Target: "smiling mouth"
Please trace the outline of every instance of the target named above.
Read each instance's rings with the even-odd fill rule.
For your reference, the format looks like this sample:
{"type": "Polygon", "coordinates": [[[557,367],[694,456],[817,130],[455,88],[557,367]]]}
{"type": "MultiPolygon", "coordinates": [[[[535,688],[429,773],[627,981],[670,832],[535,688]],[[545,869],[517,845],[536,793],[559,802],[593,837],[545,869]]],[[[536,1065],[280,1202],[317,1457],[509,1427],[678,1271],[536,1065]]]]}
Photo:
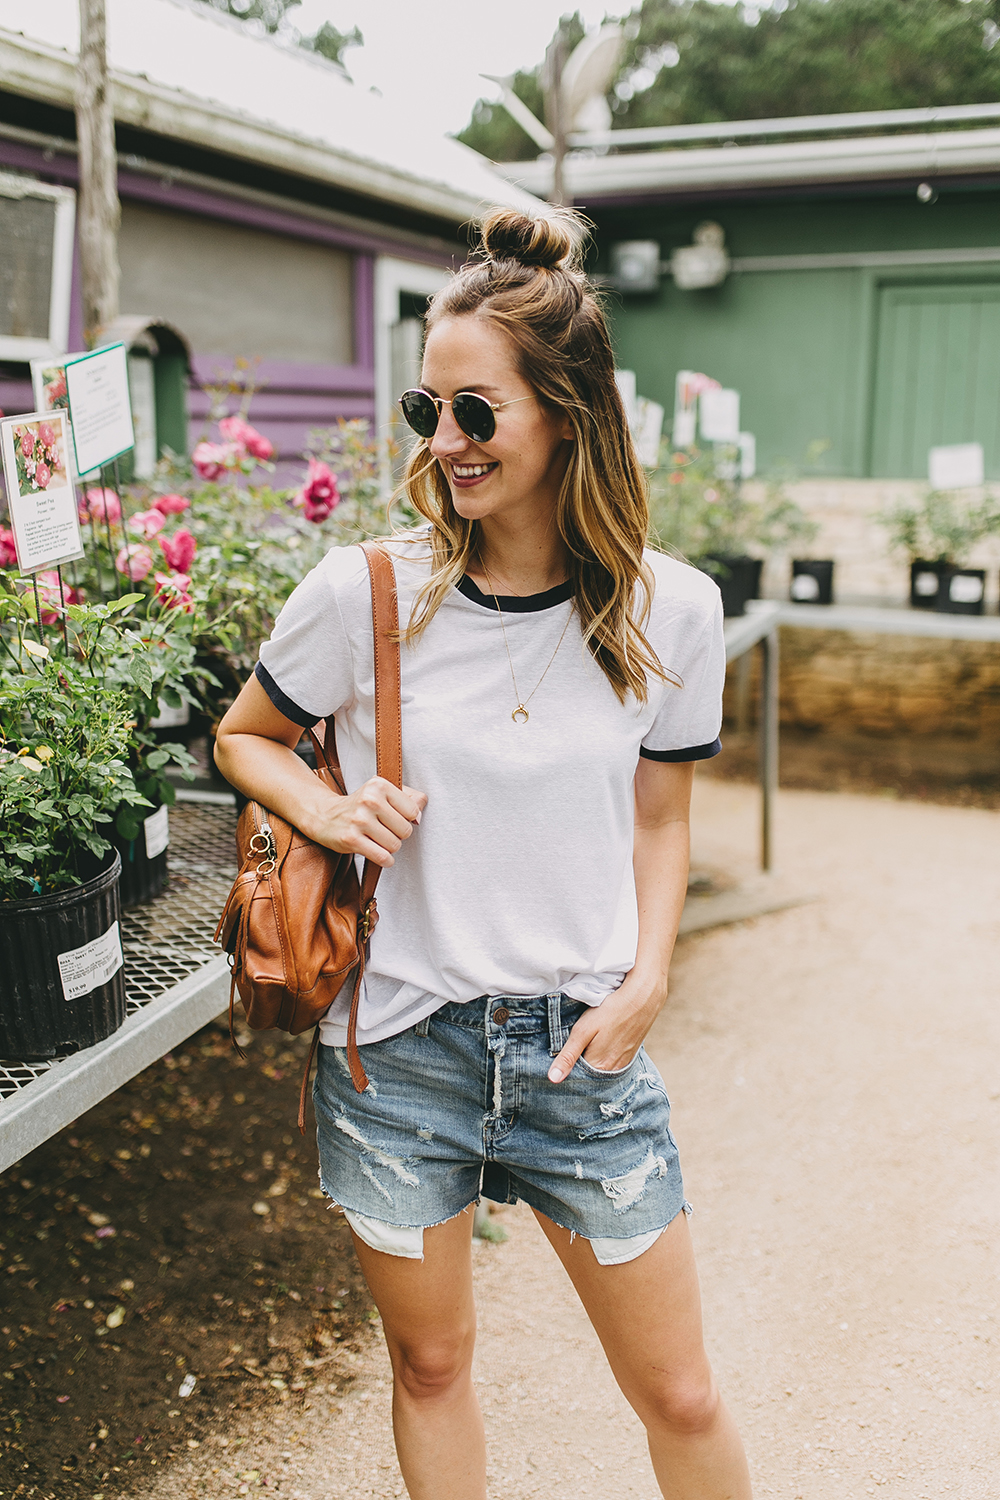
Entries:
{"type": "Polygon", "coordinates": [[[452,475],[457,480],[469,480],[482,477],[499,467],[497,461],[485,464],[463,465],[451,464],[452,475]]]}

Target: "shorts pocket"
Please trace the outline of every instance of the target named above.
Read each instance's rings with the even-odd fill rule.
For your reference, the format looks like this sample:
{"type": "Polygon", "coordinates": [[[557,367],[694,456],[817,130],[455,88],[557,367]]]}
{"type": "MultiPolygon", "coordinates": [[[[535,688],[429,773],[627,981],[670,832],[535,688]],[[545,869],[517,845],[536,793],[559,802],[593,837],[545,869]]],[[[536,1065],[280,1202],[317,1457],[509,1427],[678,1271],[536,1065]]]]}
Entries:
{"type": "Polygon", "coordinates": [[[594,1067],[581,1056],[578,1060],[578,1065],[582,1067],[584,1072],[597,1079],[611,1079],[622,1078],[633,1069],[643,1053],[641,1046],[634,1058],[622,1068],[613,1070],[604,1070],[594,1067]]]}

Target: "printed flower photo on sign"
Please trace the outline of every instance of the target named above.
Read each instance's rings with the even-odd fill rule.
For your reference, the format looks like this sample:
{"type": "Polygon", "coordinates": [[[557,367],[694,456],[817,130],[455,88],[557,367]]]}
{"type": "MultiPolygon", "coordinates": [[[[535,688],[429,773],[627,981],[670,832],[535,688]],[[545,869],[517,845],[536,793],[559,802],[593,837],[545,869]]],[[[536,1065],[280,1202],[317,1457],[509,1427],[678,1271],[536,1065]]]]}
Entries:
{"type": "Polygon", "coordinates": [[[62,409],[68,409],[69,404],[66,381],[65,367],[60,364],[43,367],[41,371],[42,399],[41,408],[47,411],[62,409]]]}
{"type": "Polygon", "coordinates": [[[66,461],[58,424],[42,421],[19,424],[14,430],[13,441],[19,494],[23,498],[37,495],[53,487],[60,488],[66,484],[66,461]]]}

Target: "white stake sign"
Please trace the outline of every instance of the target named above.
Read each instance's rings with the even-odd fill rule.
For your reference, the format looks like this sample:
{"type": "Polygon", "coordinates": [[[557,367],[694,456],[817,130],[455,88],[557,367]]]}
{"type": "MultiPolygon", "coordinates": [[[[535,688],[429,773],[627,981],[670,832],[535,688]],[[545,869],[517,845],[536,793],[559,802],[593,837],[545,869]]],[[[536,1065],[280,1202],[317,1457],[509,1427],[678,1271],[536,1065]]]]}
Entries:
{"type": "Polygon", "coordinates": [[[130,400],[126,348],[120,343],[85,354],[72,356],[64,363],[78,473],[85,475],[133,448],[135,441],[130,400]]]}
{"type": "Polygon", "coordinates": [[[75,494],[69,471],[69,426],[65,410],[43,413],[39,412],[0,421],[0,441],[8,505],[19,568],[23,574],[35,573],[84,556],[75,494]]]}

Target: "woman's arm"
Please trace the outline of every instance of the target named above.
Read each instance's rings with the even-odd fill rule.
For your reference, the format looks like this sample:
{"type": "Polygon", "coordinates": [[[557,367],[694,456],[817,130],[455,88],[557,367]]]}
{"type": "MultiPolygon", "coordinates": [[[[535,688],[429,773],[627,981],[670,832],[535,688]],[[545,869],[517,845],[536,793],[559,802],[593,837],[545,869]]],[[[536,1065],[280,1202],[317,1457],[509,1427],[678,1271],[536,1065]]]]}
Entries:
{"type": "Polygon", "coordinates": [[[636,962],[619,989],[578,1020],[559,1055],[554,1059],[548,1075],[552,1082],[562,1081],[582,1054],[592,1067],[612,1072],[630,1063],[667,998],[669,965],[685,900],[689,862],[689,812],[694,763],[669,763],[640,758],[635,777],[635,826],[633,863],[638,907],[639,929],[636,962]]]}
{"type": "Polygon", "coordinates": [[[346,798],[335,793],[318,779],[294,752],[303,729],[276,709],[256,678],[251,677],[219,726],[214,760],[232,785],[279,815],[315,842],[339,852],[359,854],[382,867],[392,866],[393,857],[420,819],[427,796],[408,787],[400,788],[376,775],[346,798]]]}

